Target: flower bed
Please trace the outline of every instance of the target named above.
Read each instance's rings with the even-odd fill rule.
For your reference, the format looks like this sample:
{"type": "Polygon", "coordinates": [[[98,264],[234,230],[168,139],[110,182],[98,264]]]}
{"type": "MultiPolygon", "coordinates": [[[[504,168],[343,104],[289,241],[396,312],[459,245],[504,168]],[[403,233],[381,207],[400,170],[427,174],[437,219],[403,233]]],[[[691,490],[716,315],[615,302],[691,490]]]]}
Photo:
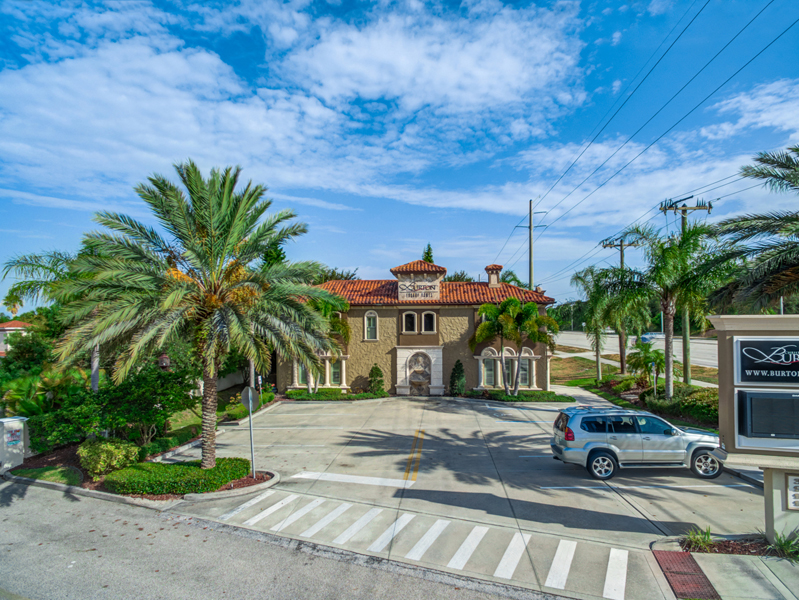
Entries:
{"type": "Polygon", "coordinates": [[[130,495],[153,495],[199,493],[216,491],[233,481],[247,477],[250,470],[250,461],[242,458],[218,458],[214,469],[201,469],[199,461],[180,463],[141,463],[110,473],[105,479],[105,485],[115,493],[130,495]]]}

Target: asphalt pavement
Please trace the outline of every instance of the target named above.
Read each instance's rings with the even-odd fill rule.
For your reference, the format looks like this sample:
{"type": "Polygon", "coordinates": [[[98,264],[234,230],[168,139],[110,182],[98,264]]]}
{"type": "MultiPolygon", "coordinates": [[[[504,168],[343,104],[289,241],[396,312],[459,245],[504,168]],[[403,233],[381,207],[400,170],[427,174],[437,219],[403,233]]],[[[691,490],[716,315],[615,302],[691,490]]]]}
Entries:
{"type": "MultiPolygon", "coordinates": [[[[701,366],[718,368],[717,354],[717,339],[691,338],[691,364],[701,366]]],[[[557,344],[590,350],[591,346],[584,332],[574,331],[563,331],[556,335],[557,344]]],[[[618,354],[619,350],[618,336],[614,334],[608,334],[603,346],[602,354],[618,354]]],[[[682,361],[682,337],[674,337],[674,356],[677,360],[682,361]]],[[[653,347],[663,350],[665,348],[663,339],[656,339],[653,347]]]]}

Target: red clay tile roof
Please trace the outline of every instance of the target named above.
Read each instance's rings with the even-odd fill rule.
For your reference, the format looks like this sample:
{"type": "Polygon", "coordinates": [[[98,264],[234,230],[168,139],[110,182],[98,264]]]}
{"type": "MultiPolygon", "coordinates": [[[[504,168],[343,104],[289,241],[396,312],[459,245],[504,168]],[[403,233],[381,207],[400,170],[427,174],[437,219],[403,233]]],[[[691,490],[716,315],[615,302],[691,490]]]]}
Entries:
{"type": "Polygon", "coordinates": [[[324,283],[321,287],[346,299],[351,306],[392,305],[400,304],[407,305],[421,304],[436,305],[480,305],[486,303],[498,303],[510,297],[517,297],[523,302],[535,302],[539,304],[553,304],[555,300],[538,292],[523,289],[503,282],[497,288],[489,288],[487,282],[441,282],[440,287],[440,299],[430,299],[398,300],[398,280],[337,280],[324,283]]]}
{"type": "Polygon", "coordinates": [[[28,323],[16,320],[12,320],[4,323],[0,323],[0,329],[19,328],[25,328],[33,326],[28,323]]]}
{"type": "Polygon", "coordinates": [[[446,273],[448,269],[422,260],[417,260],[409,263],[392,268],[390,272],[395,275],[399,273],[446,273]]]}
{"type": "Polygon", "coordinates": [[[502,271],[503,267],[502,265],[493,264],[485,267],[486,272],[493,271],[502,271]]]}

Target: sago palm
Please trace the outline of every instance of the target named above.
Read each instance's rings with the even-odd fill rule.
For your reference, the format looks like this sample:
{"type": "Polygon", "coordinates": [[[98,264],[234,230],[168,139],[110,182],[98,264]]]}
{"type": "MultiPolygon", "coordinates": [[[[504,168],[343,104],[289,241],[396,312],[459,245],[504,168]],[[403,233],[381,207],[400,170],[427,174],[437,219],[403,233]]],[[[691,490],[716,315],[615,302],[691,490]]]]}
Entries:
{"type": "Polygon", "coordinates": [[[190,340],[200,358],[203,376],[202,413],[202,468],[215,467],[215,436],[218,374],[224,358],[233,348],[252,361],[261,372],[269,372],[271,350],[283,359],[293,359],[318,370],[320,353],[336,353],[336,345],[328,335],[329,323],[309,304],[314,301],[336,304],[340,300],[325,290],[308,285],[321,266],[311,262],[273,264],[262,259],[270,249],[307,231],[305,224],[287,224],[296,215],[288,209],[267,215],[271,201],[264,199],[265,187],[249,183],[238,190],[240,168],[213,169],[206,180],[192,161],[174,166],[187,192],[158,174],[135,189],[160,225],[161,231],[122,214],[99,212],[94,219],[108,230],[87,234],[85,244],[95,252],[78,258],[73,265],[77,272],[92,277],[69,282],[59,292],[75,300],[65,303],[64,314],[73,323],[56,349],[61,361],[68,361],[77,351],[114,340],[124,346],[114,365],[113,380],[121,382],[138,361],[177,338],[190,340]]]}

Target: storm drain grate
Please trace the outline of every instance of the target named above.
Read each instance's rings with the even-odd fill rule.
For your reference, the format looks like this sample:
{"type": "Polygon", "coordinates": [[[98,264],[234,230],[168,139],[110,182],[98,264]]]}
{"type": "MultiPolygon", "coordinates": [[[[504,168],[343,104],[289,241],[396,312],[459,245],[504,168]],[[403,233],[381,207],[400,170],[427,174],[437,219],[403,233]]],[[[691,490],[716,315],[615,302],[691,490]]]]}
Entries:
{"type": "Polygon", "coordinates": [[[655,557],[677,598],[683,599],[687,598],[701,600],[720,600],[720,597],[691,554],[687,552],[669,551],[652,551],[655,557]]]}

